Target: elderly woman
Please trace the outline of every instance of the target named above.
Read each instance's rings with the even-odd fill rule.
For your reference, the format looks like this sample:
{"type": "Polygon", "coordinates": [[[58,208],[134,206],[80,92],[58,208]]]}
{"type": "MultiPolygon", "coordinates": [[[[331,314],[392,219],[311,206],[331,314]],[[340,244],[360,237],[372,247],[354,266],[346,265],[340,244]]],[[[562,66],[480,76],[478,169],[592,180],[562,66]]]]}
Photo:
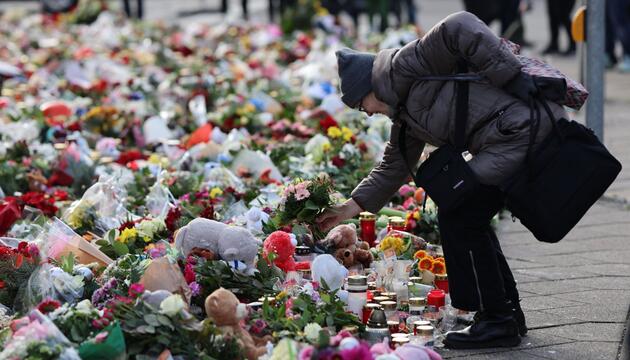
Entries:
{"type": "MultiPolygon", "coordinates": [[[[459,59],[465,60],[470,70],[482,76],[483,80],[470,82],[468,111],[465,130],[466,149],[474,156],[468,164],[479,183],[475,191],[454,209],[439,212],[438,218],[448,272],[452,304],[455,308],[478,312],[473,325],[462,331],[449,333],[443,343],[450,348],[476,348],[518,345],[527,331],[515,281],[490,223],[491,219],[503,206],[505,196],[500,187],[524,162],[530,140],[530,113],[526,100],[536,88],[531,77],[521,72],[521,64],[503,40],[494,35],[486,25],[471,13],[461,12],[449,16],[434,27],[424,36],[399,49],[385,49],[376,54],[360,53],[346,48],[337,52],[343,103],[371,115],[379,112],[392,118],[391,136],[380,164],[354,189],[350,200],[324,213],[318,220],[320,228],[327,229],[365,210],[377,213],[409,177],[408,166],[404,162],[401,150],[406,152],[410,167],[417,163],[426,142],[436,146],[454,143],[456,85],[454,81],[421,81],[418,77],[430,75],[446,75],[456,73],[459,59]],[[399,133],[402,123],[406,124],[406,149],[399,149],[399,133]]],[[[552,128],[544,113],[533,145],[539,144],[552,128]]],[[[556,119],[568,117],[560,105],[548,103],[556,119]]]]}

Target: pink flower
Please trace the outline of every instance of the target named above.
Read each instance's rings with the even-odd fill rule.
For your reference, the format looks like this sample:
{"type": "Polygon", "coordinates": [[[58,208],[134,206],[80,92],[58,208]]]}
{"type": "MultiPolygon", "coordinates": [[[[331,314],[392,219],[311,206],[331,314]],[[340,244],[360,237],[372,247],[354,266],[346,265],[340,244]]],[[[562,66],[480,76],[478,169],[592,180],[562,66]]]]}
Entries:
{"type": "Polygon", "coordinates": [[[405,184],[401,186],[399,190],[399,194],[402,196],[409,196],[413,195],[414,191],[415,191],[414,188],[407,184],[405,184]]]}
{"type": "Polygon", "coordinates": [[[189,285],[189,286],[191,290],[192,296],[196,296],[200,294],[201,292],[201,286],[196,282],[191,282],[189,285]]]}
{"type": "Polygon", "coordinates": [[[295,196],[298,201],[308,198],[310,196],[310,192],[308,191],[307,186],[311,183],[307,181],[304,182],[300,183],[295,186],[295,196]]]}
{"type": "Polygon", "coordinates": [[[107,338],[109,334],[107,331],[104,331],[95,336],[94,341],[96,343],[100,343],[104,342],[107,338]]]}
{"type": "Polygon", "coordinates": [[[309,360],[311,359],[314,352],[314,347],[309,345],[309,346],[304,347],[300,352],[299,355],[299,360],[309,360]]]}
{"type": "Polygon", "coordinates": [[[139,283],[133,283],[135,284],[131,284],[128,290],[128,295],[133,298],[135,298],[139,296],[144,293],[145,288],[144,285],[143,285],[139,283]]]}

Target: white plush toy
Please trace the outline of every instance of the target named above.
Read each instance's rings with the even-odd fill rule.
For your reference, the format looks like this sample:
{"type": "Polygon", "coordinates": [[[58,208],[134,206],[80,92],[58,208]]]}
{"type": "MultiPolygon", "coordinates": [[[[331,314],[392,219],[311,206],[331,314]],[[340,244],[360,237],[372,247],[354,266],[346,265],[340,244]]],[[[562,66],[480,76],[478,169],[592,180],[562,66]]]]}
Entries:
{"type": "Polygon", "coordinates": [[[207,250],[229,263],[238,270],[244,270],[245,267],[252,267],[259,249],[261,245],[261,241],[255,238],[250,231],[242,227],[230,226],[217,221],[201,218],[197,218],[178,230],[175,236],[175,246],[183,255],[187,256],[193,249],[197,248],[207,250]]]}
{"type": "MultiPolygon", "coordinates": [[[[311,268],[313,279],[321,283],[322,278],[330,288],[331,290],[340,289],[344,280],[348,274],[348,270],[342,265],[330,254],[324,254],[316,257],[312,263],[311,268]]],[[[341,300],[345,300],[346,294],[341,290],[337,293],[341,300]]]]}

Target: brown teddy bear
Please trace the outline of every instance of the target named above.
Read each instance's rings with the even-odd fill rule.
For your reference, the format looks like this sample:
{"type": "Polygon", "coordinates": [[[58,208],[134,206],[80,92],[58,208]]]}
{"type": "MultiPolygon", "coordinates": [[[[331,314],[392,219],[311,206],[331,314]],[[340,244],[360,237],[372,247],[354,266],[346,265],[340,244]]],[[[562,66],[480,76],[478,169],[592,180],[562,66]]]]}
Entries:
{"type": "Polygon", "coordinates": [[[245,317],[247,313],[246,305],[241,303],[233,293],[223,288],[219,288],[209,295],[205,301],[205,307],[206,313],[214,322],[224,336],[234,336],[244,350],[246,358],[250,360],[254,360],[267,353],[266,346],[257,346],[251,335],[241,327],[239,323],[241,319],[245,317]]]}
{"type": "Polygon", "coordinates": [[[356,228],[354,224],[341,224],[332,229],[328,234],[324,241],[326,245],[334,249],[334,257],[338,260],[347,268],[360,264],[365,268],[369,267],[373,259],[373,257],[369,250],[369,244],[366,242],[358,240],[356,228]]]}

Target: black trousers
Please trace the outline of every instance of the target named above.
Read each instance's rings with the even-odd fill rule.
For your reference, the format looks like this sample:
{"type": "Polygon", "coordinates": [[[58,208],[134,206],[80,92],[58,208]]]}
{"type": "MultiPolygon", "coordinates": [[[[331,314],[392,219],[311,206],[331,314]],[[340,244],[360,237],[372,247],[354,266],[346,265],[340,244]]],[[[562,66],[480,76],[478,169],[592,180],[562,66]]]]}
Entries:
{"type": "Polygon", "coordinates": [[[123,0],[123,5],[125,13],[127,17],[132,18],[142,19],[143,15],[143,0],[136,0],[136,7],[135,16],[132,10],[130,4],[130,0],[123,0]]]}
{"type": "Polygon", "coordinates": [[[503,254],[497,237],[490,224],[493,217],[504,205],[504,195],[497,187],[481,185],[480,189],[470,196],[457,208],[445,213],[438,210],[439,225],[449,282],[449,287],[452,305],[457,308],[469,311],[487,310],[492,311],[506,311],[506,300],[518,301],[519,297],[514,278],[507,262],[503,254]]]}
{"type": "Polygon", "coordinates": [[[575,4],[576,0],[547,0],[547,6],[551,36],[550,41],[550,47],[557,48],[560,28],[564,28],[567,34],[571,48],[575,45],[571,33],[571,12],[575,4]]]}

